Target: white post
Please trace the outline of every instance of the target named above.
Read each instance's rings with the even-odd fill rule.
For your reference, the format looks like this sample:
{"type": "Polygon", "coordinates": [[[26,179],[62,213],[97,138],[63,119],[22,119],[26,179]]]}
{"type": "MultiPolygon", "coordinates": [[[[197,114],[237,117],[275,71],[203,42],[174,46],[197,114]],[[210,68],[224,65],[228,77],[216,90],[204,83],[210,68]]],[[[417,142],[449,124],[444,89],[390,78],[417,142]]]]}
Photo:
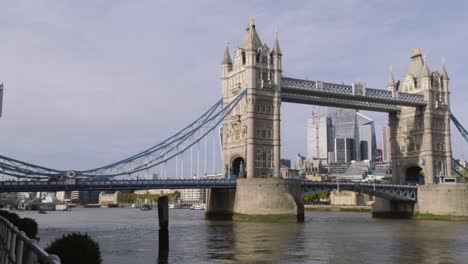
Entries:
{"type": "Polygon", "coordinates": [[[191,146],[190,149],[190,178],[194,177],[193,176],[193,146],[191,146]]]}
{"type": "Polygon", "coordinates": [[[213,163],[213,176],[215,173],[215,155],[216,139],[216,129],[214,129],[213,132],[213,157],[212,155],[213,163]]]}
{"type": "Polygon", "coordinates": [[[181,163],[181,174],[180,178],[183,179],[184,177],[184,152],[182,152],[181,155],[181,160],[182,158],[181,163]]]}
{"type": "Polygon", "coordinates": [[[207,138],[206,135],[204,139],[205,143],[205,147],[204,160],[204,173],[206,176],[207,172],[207,138]]]}
{"type": "Polygon", "coordinates": [[[197,179],[200,175],[200,144],[201,143],[197,142],[197,179]]]}
{"type": "Polygon", "coordinates": [[[176,172],[175,175],[176,173],[175,177],[177,180],[178,176],[178,156],[176,156],[176,167],[175,165],[176,169],[176,172]]]}

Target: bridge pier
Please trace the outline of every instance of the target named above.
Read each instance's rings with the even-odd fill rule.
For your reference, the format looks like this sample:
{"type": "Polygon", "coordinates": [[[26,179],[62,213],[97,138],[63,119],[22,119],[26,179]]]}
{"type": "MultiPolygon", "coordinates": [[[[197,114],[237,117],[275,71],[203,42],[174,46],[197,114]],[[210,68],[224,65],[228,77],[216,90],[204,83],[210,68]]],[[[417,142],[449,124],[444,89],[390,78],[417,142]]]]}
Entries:
{"type": "Polygon", "coordinates": [[[233,220],[233,213],[234,203],[236,195],[236,188],[213,188],[208,190],[207,195],[207,199],[205,215],[206,219],[211,220],[233,220]]]}
{"type": "Polygon", "coordinates": [[[233,219],[241,221],[276,221],[299,222],[304,221],[304,207],[300,199],[301,191],[301,182],[296,180],[290,180],[279,178],[253,178],[251,179],[238,179],[233,214],[233,219]]]}
{"type": "Polygon", "coordinates": [[[404,201],[392,200],[388,200],[383,198],[375,197],[374,204],[372,210],[372,216],[376,218],[399,218],[408,219],[413,217],[415,204],[414,202],[404,201]]]}
{"type": "Polygon", "coordinates": [[[429,185],[422,185],[418,187],[417,194],[417,203],[406,201],[387,200],[383,198],[376,197],[372,212],[373,217],[382,218],[403,218],[426,219],[464,220],[468,220],[468,185],[464,184],[451,185],[439,184],[433,184],[429,185]]]}
{"type": "Polygon", "coordinates": [[[247,179],[237,179],[237,188],[214,188],[208,191],[207,197],[206,218],[209,220],[226,220],[249,221],[269,221],[292,222],[300,222],[304,221],[304,207],[300,199],[301,191],[301,181],[278,178],[247,178],[247,179]]]}
{"type": "Polygon", "coordinates": [[[415,217],[422,219],[437,219],[468,220],[468,185],[464,184],[448,185],[450,184],[435,184],[433,185],[424,185],[418,187],[418,200],[415,207],[415,217]]]}

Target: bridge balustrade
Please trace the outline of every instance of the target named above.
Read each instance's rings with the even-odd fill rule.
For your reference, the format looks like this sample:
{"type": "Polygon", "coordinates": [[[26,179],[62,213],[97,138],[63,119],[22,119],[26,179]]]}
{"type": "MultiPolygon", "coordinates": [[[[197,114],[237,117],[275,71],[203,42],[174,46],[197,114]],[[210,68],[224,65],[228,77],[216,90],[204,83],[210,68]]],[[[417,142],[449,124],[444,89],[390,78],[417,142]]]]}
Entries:
{"type": "Polygon", "coordinates": [[[61,262],[59,258],[55,255],[48,254],[45,250],[41,248],[36,240],[28,238],[23,231],[19,231],[17,227],[15,226],[2,216],[0,216],[0,263],[5,264],[34,264],[38,263],[38,260],[46,264],[60,264],[61,262]]]}
{"type": "Polygon", "coordinates": [[[391,91],[389,91],[378,89],[367,88],[366,91],[366,96],[371,97],[379,98],[394,99],[394,95],[393,94],[391,91]]]}

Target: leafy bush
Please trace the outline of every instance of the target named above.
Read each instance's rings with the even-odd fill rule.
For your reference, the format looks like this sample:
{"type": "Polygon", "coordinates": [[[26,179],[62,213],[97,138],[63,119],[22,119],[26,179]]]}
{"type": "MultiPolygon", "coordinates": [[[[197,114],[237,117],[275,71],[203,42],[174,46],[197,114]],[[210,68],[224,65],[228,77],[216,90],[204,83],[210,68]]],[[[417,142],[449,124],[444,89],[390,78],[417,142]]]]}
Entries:
{"type": "Polygon", "coordinates": [[[50,254],[55,254],[61,259],[61,263],[66,264],[100,264],[102,261],[101,254],[99,246],[88,234],[74,233],[64,234],[61,238],[56,239],[44,249],[50,254]]]}
{"type": "Polygon", "coordinates": [[[25,232],[26,236],[32,239],[38,238],[37,237],[38,229],[38,225],[36,221],[34,219],[28,218],[22,218],[17,222],[16,227],[17,225],[18,229],[25,232]]]}
{"type": "Polygon", "coordinates": [[[5,218],[20,230],[25,232],[25,233],[29,238],[33,239],[37,239],[38,228],[38,224],[37,223],[34,219],[28,218],[21,218],[15,213],[10,212],[2,210],[0,210],[0,216],[2,216],[5,218]]]}
{"type": "Polygon", "coordinates": [[[16,213],[12,213],[8,211],[1,210],[0,213],[0,215],[7,219],[10,222],[15,226],[20,219],[20,218],[16,213]]]}

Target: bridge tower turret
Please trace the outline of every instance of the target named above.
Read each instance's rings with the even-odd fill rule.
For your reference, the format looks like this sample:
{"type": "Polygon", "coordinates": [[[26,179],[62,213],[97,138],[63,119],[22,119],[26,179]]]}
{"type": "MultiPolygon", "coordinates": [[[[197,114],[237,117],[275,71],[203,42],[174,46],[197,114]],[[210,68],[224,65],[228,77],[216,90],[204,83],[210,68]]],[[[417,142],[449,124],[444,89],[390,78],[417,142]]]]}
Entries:
{"type": "Polygon", "coordinates": [[[281,52],[278,39],[276,36],[271,52],[267,44],[262,42],[256,30],[254,20],[250,18],[242,45],[234,51],[234,58],[232,62],[227,47],[224,56],[222,66],[222,79],[223,103],[226,104],[233,100],[242,90],[247,89],[247,93],[245,97],[224,121],[222,137],[223,147],[223,160],[226,177],[255,178],[260,177],[264,178],[280,176],[280,111],[281,99],[280,95],[281,67],[281,52]],[[243,167],[247,170],[242,171],[243,167]]]}
{"type": "Polygon", "coordinates": [[[391,130],[391,145],[394,179],[395,183],[408,183],[431,184],[439,181],[444,177],[451,177],[451,159],[452,155],[450,133],[450,109],[448,83],[448,77],[444,64],[442,68],[442,73],[435,71],[431,72],[425,59],[419,49],[414,49],[412,56],[406,72],[396,89],[398,92],[415,93],[423,95],[427,104],[424,108],[417,109],[403,106],[400,113],[390,113],[389,118],[389,123],[391,130]]]}

